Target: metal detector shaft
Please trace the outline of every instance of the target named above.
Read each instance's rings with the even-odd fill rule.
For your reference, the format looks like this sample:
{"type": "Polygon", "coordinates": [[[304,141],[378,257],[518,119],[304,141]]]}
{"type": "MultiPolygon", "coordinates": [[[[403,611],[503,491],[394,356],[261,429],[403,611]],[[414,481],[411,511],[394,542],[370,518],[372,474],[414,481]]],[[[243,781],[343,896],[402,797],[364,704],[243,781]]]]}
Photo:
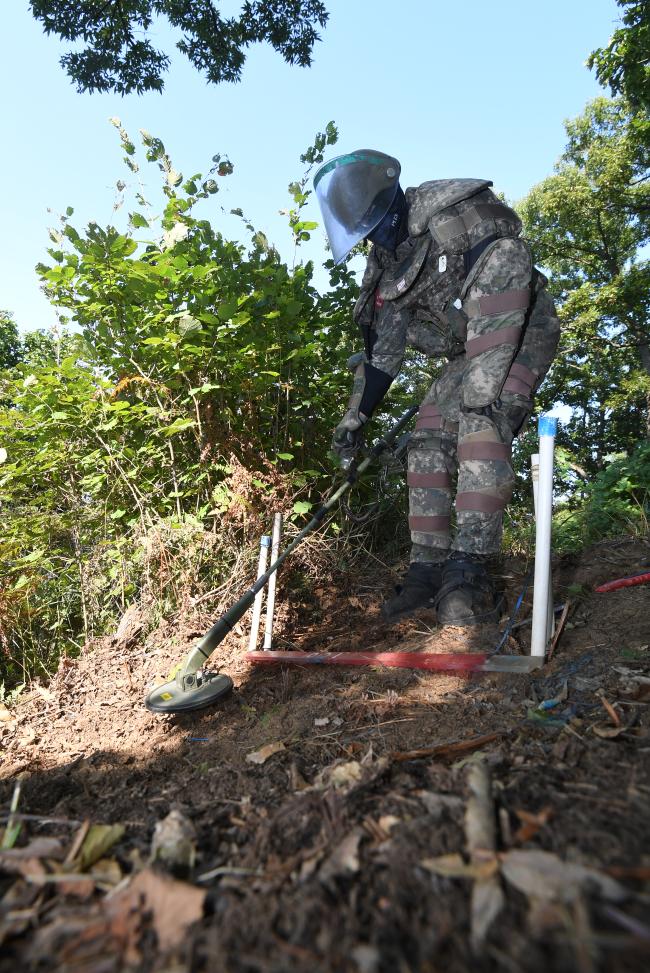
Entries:
{"type": "Polygon", "coordinates": [[[339,500],[354,484],[358,478],[383,451],[390,446],[417,412],[417,405],[408,409],[388,432],[373,446],[368,455],[358,466],[352,469],[342,484],[314,515],[309,522],[280,555],[258,579],[255,583],[212,627],[190,652],[184,665],[179,674],[181,678],[198,671],[203,666],[214,650],[222,641],[253,603],[257,593],[263,589],[271,576],[308,535],[316,529],[339,500]]]}

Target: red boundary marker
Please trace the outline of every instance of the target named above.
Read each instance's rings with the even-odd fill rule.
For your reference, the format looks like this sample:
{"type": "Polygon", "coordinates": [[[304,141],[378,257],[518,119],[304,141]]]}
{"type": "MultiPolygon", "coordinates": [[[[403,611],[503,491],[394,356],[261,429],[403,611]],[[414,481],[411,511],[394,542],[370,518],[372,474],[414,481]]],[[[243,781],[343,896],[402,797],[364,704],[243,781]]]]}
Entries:
{"type": "Polygon", "coordinates": [[[245,653],[245,661],[255,664],[339,665],[358,666],[380,666],[406,668],[425,670],[460,671],[482,671],[488,657],[485,653],[446,653],[392,652],[327,652],[323,653],[291,651],[258,651],[245,653]]]}
{"type": "Polygon", "coordinates": [[[644,584],[650,582],[650,572],[644,572],[637,575],[616,579],[605,583],[594,588],[594,591],[598,593],[607,593],[621,588],[634,586],[644,584]]]}

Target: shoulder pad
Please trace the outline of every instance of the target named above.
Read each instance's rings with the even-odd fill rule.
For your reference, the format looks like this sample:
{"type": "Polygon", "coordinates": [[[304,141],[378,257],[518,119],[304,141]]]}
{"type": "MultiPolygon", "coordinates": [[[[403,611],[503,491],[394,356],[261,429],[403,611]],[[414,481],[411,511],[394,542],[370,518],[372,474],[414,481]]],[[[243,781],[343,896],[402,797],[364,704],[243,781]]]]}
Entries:
{"type": "Polygon", "coordinates": [[[429,180],[416,188],[407,190],[407,198],[409,205],[409,214],[408,227],[410,236],[419,236],[425,232],[431,219],[438,213],[447,208],[473,196],[494,184],[490,180],[468,179],[429,180]]]}

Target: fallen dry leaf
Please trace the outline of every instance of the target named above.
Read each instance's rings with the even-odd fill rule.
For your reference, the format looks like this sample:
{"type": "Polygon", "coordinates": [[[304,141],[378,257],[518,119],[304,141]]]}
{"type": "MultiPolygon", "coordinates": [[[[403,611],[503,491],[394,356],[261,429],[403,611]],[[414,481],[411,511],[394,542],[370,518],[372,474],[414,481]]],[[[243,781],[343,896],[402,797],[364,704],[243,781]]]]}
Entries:
{"type": "Polygon", "coordinates": [[[618,675],[618,691],[628,698],[641,701],[650,696],[650,676],[644,674],[642,670],[623,667],[613,667],[613,671],[618,675]]]}
{"type": "Polygon", "coordinates": [[[522,824],[515,833],[512,840],[517,843],[522,843],[529,840],[544,826],[545,826],[554,812],[550,805],[545,807],[537,813],[528,812],[522,809],[515,809],[515,813],[522,824]]]}
{"type": "Polygon", "coordinates": [[[156,823],[152,840],[151,851],[151,861],[158,861],[164,866],[173,871],[178,870],[186,871],[193,867],[196,859],[196,833],[192,822],[178,810],[174,809],[163,819],[156,823]]]}
{"type": "Polygon", "coordinates": [[[29,926],[31,921],[38,916],[38,904],[36,900],[42,895],[41,889],[21,879],[16,879],[0,899],[0,914],[2,918],[0,922],[0,948],[6,940],[14,936],[22,934],[29,926]]]}
{"type": "Polygon", "coordinates": [[[358,782],[363,777],[363,770],[359,761],[351,761],[338,765],[331,769],[329,776],[329,781],[332,786],[336,788],[343,788],[358,782]]]}
{"type": "Polygon", "coordinates": [[[286,749],[284,743],[280,741],[266,745],[256,752],[251,753],[246,756],[246,761],[251,763],[260,765],[265,763],[267,759],[273,755],[286,749]]]}
{"type": "Polygon", "coordinates": [[[389,814],[387,815],[380,816],[378,823],[379,826],[388,836],[393,828],[400,823],[400,818],[389,814]]]}
{"type": "Polygon", "coordinates": [[[40,880],[45,878],[48,874],[47,870],[43,864],[42,860],[38,858],[21,857],[16,859],[4,859],[0,855],[0,870],[10,874],[15,874],[23,876],[26,880],[40,880]]]}
{"type": "Polygon", "coordinates": [[[359,869],[359,856],[358,851],[363,832],[362,828],[356,828],[345,836],[333,852],[324,862],[319,871],[319,877],[323,882],[327,882],[333,878],[343,875],[355,874],[359,869]]]}
{"type": "Polygon", "coordinates": [[[190,925],[200,919],[203,914],[203,905],[207,892],[189,884],[148,868],[136,875],[127,888],[106,900],[106,908],[113,922],[134,912],[150,913],[161,951],[165,952],[180,945],[183,940],[190,925]]]}
{"type": "Polygon", "coordinates": [[[502,855],[501,866],[502,875],[510,884],[530,897],[566,903],[571,903],[584,891],[595,889],[605,899],[616,902],[621,901],[627,897],[628,893],[618,882],[595,869],[573,862],[564,861],[554,854],[540,850],[512,850],[502,855]]]}
{"type": "Polygon", "coordinates": [[[114,859],[110,859],[102,858],[91,867],[90,874],[96,883],[101,886],[107,886],[111,887],[116,885],[122,880],[123,876],[122,870],[118,862],[114,859]]]}
{"type": "Polygon", "coordinates": [[[591,731],[598,737],[602,739],[615,739],[624,733],[628,728],[627,726],[622,724],[614,726],[609,723],[604,722],[600,722],[595,724],[591,727],[591,731]]]}
{"type": "Polygon", "coordinates": [[[480,877],[475,881],[472,889],[470,905],[471,933],[471,939],[473,951],[478,954],[481,950],[490,927],[500,914],[505,904],[505,898],[501,884],[495,869],[495,873],[486,877],[480,877]]]}
{"type": "Polygon", "coordinates": [[[294,762],[289,769],[289,785],[292,791],[301,791],[307,789],[309,785],[298,769],[294,762]]]}
{"type": "Polygon", "coordinates": [[[12,720],[12,716],[10,712],[4,704],[0,704],[0,721],[4,722],[8,722],[12,720]]]}
{"type": "Polygon", "coordinates": [[[48,702],[53,702],[56,698],[55,694],[51,690],[46,687],[36,684],[34,687],[37,693],[44,699],[48,702]]]}
{"type": "Polygon", "coordinates": [[[78,899],[85,900],[89,899],[95,890],[95,883],[94,879],[88,876],[81,877],[76,875],[71,877],[66,881],[57,882],[57,890],[61,893],[78,899]]]}
{"type": "Polygon", "coordinates": [[[48,858],[59,860],[63,859],[63,847],[58,839],[51,837],[39,837],[34,839],[27,845],[4,850],[0,851],[0,867],[6,859],[7,861],[36,858],[48,858]]]}
{"type": "Polygon", "coordinates": [[[421,866],[433,873],[442,876],[452,878],[467,878],[475,880],[486,879],[496,874],[499,869],[499,863],[496,857],[479,862],[467,863],[459,853],[452,853],[446,855],[424,859],[420,862],[421,866]]]}
{"type": "Polygon", "coordinates": [[[463,806],[463,802],[461,798],[454,795],[440,794],[436,792],[423,790],[415,790],[414,794],[423,804],[431,818],[433,823],[438,822],[442,817],[445,810],[450,811],[456,811],[463,806]]]}

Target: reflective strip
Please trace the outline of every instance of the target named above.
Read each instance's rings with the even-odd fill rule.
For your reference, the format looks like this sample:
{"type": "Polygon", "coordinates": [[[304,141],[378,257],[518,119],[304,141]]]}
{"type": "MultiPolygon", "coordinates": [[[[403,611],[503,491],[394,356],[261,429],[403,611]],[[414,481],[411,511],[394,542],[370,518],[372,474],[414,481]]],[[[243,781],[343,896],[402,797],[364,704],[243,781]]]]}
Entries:
{"type": "Polygon", "coordinates": [[[495,513],[504,509],[506,505],[506,501],[499,497],[479,492],[473,492],[470,491],[457,494],[456,505],[456,511],[471,511],[490,514],[495,513]]]}
{"type": "Polygon", "coordinates": [[[500,345],[505,344],[518,345],[521,334],[521,327],[511,327],[509,328],[502,328],[487,334],[481,335],[466,342],[466,354],[469,359],[473,358],[487,350],[500,345]]]}
{"type": "Polygon", "coordinates": [[[511,447],[503,443],[499,443],[490,441],[474,441],[462,443],[458,447],[457,453],[459,461],[476,460],[509,460],[511,456],[511,447]]]}
{"type": "Polygon", "coordinates": [[[497,294],[481,296],[478,300],[481,315],[486,315],[488,316],[527,308],[530,302],[531,293],[529,288],[520,289],[505,291],[497,294]]]}
{"type": "Polygon", "coordinates": [[[443,417],[440,415],[435,415],[431,416],[425,416],[417,420],[415,430],[422,429],[441,430],[443,427],[443,417]]]}
{"type": "Polygon", "coordinates": [[[451,518],[447,515],[439,515],[435,516],[408,516],[410,531],[427,533],[444,532],[448,531],[451,518]]]}
{"type": "Polygon", "coordinates": [[[409,487],[439,488],[446,489],[450,489],[452,484],[450,475],[446,472],[428,473],[415,472],[409,471],[407,474],[407,483],[409,487]]]}
{"type": "Polygon", "coordinates": [[[419,411],[419,416],[438,416],[442,414],[439,408],[436,404],[425,404],[420,406],[419,411]]]}

